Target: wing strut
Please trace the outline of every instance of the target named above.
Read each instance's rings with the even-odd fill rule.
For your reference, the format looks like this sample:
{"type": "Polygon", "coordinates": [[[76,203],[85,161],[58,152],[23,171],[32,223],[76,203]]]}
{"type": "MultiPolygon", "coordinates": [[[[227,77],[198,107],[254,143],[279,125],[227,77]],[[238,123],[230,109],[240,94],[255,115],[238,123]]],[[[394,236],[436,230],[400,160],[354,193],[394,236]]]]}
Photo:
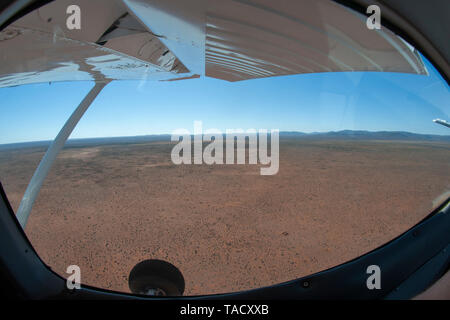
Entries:
{"type": "Polygon", "coordinates": [[[110,82],[108,80],[103,82],[96,82],[95,86],[88,93],[66,122],[46,152],[30,181],[19,206],[16,216],[23,229],[25,229],[26,224],[35,200],[46,177],[58,154],[63,147],[65,143],[82,116],[105,86],[110,82]]]}

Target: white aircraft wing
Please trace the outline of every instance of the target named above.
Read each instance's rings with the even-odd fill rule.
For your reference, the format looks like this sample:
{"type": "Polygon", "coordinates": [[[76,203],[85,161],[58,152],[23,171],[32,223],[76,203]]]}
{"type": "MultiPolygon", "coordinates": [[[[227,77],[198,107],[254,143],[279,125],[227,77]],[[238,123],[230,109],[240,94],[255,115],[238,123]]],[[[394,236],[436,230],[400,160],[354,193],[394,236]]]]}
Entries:
{"type": "Polygon", "coordinates": [[[168,80],[187,79],[204,76],[231,81],[235,81],[286,75],[325,72],[357,71],[399,72],[426,75],[427,71],[417,51],[397,36],[385,28],[370,30],[366,25],[366,17],[328,0],[152,0],[59,0],[51,2],[21,18],[0,32],[0,87],[42,82],[88,80],[168,80]],[[67,8],[74,4],[80,7],[81,29],[68,29],[67,20],[72,14],[67,13],[67,8]]]}
{"type": "Polygon", "coordinates": [[[440,119],[436,119],[432,121],[436,123],[450,128],[450,123],[444,120],[440,119]]]}

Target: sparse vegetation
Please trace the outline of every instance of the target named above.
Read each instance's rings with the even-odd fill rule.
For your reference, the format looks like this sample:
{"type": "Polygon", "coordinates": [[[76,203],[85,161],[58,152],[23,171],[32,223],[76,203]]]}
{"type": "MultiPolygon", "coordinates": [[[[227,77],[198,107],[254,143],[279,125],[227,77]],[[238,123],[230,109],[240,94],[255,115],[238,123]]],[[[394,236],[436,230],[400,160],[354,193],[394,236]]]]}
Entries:
{"type": "MultiPolygon", "coordinates": [[[[171,143],[154,141],[138,143],[106,144],[63,149],[43,186],[30,218],[26,231],[32,243],[45,262],[63,276],[69,264],[80,265],[83,283],[115,290],[128,291],[127,276],[133,266],[143,259],[164,259],[179,267],[186,280],[186,294],[215,293],[253,288],[289,280],[339,264],[362,254],[392,239],[418,222],[432,210],[432,201],[450,188],[450,143],[443,141],[428,142],[420,141],[331,140],[291,137],[280,140],[280,170],[276,176],[260,176],[258,166],[244,165],[173,165],[170,161],[171,143]]],[[[18,207],[21,197],[45,149],[28,148],[0,151],[0,177],[14,209],[18,207]]]]}

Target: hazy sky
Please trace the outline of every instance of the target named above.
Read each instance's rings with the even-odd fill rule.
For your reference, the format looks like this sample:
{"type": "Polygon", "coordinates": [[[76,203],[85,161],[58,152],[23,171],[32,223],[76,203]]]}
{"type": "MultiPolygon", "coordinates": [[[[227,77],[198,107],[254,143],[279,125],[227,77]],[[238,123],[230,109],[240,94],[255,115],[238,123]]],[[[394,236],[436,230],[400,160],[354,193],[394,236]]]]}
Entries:
{"type": "MultiPolygon", "coordinates": [[[[432,123],[435,118],[450,120],[450,88],[430,64],[425,62],[431,76],[424,76],[394,73],[364,72],[327,73],[278,77],[230,83],[225,81],[208,78],[168,82],[115,81],[109,84],[94,102],[76,127],[70,138],[126,136],[169,133],[178,128],[185,128],[193,132],[193,120],[202,120],[204,129],[215,128],[222,130],[242,128],[277,129],[281,131],[322,132],[348,129],[376,131],[385,130],[449,135],[450,129],[432,123]]],[[[0,125],[0,144],[53,139],[69,116],[92,86],[93,82],[66,82],[60,83],[27,85],[0,89],[1,112],[0,125]]]]}

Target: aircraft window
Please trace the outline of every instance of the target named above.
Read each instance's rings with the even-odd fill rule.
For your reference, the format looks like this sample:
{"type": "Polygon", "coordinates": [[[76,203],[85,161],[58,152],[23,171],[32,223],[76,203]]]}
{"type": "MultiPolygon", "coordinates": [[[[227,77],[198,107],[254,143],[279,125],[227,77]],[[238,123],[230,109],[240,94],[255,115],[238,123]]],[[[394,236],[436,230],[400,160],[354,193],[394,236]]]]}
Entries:
{"type": "MultiPolygon", "coordinates": [[[[295,44],[286,44],[284,59],[290,63],[268,70],[237,63],[230,67],[235,55],[225,63],[218,50],[205,58],[211,69],[199,77],[176,81],[116,80],[106,85],[76,126],[45,179],[24,230],[42,260],[65,279],[70,275],[69,266],[79,266],[82,284],[118,291],[158,295],[193,295],[221,293],[251,289],[287,281],[338,265],[379,247],[419,222],[450,195],[450,116],[450,88],[427,59],[401,40],[414,53],[411,73],[397,71],[397,59],[388,69],[363,71],[366,53],[352,58],[357,71],[326,70],[293,74],[279,71],[296,68],[292,55],[295,44]],[[143,286],[139,278],[146,269],[159,274],[156,288],[143,286]]],[[[48,147],[68,118],[94,85],[93,81],[62,81],[1,88],[0,149],[0,180],[16,213],[28,184],[48,147]]],[[[326,24],[329,57],[341,55],[332,47],[336,31],[327,26],[344,24],[344,20],[316,12],[326,24]]],[[[217,49],[221,43],[219,31],[210,29],[205,46],[217,49]]],[[[232,23],[215,16],[208,28],[234,28],[232,23]]],[[[314,68],[313,57],[306,54],[302,71],[314,68]]],[[[267,41],[276,44],[281,36],[273,31],[267,41]]],[[[252,37],[242,46],[259,47],[252,37]]],[[[272,57],[274,47],[268,45],[265,57],[272,57]]],[[[251,19],[264,19],[264,13],[251,19]]],[[[280,11],[278,17],[287,17],[280,11]]]]}

